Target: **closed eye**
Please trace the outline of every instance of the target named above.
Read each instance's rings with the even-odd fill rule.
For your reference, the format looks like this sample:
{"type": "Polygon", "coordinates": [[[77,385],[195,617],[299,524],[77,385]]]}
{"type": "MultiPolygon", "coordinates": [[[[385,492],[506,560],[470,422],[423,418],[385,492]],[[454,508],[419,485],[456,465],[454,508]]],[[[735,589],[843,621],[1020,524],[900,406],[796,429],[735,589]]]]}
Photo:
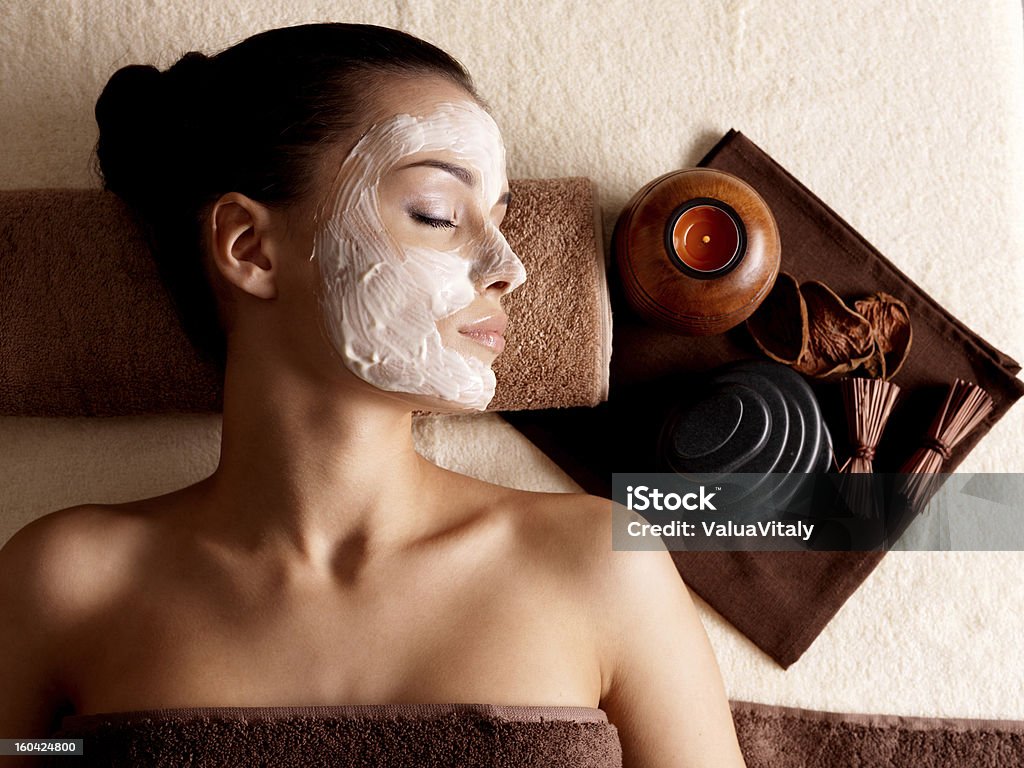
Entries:
{"type": "Polygon", "coordinates": [[[456,227],[455,222],[445,219],[435,218],[418,212],[412,211],[410,214],[414,220],[422,224],[441,229],[451,229],[456,227]]]}

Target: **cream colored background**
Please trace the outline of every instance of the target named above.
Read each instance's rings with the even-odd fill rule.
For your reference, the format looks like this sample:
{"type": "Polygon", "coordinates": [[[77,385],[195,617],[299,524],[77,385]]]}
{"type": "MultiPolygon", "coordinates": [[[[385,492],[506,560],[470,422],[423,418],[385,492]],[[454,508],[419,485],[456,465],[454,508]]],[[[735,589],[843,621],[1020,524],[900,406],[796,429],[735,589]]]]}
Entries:
{"type": "MultiPolygon", "coordinates": [[[[572,3],[541,0],[487,4],[423,0],[410,7],[386,0],[255,2],[85,2],[9,2],[0,29],[0,187],[92,186],[93,104],[109,74],[126,63],[151,62],[166,66],[187,49],[215,50],[268,27],[323,20],[365,21],[402,28],[447,48],[468,66],[506,135],[510,177],[590,176],[599,184],[607,234],[622,204],[643,182],[675,168],[693,165],[729,127],[741,129],[852,224],[907,274],[980,334],[1019,360],[1024,358],[1024,55],[1020,5],[1014,0],[940,4],[911,0],[856,0],[850,3],[753,0],[572,3]]],[[[700,606],[732,697],[816,708],[911,714],[1024,718],[1024,659],[1018,643],[1024,632],[1024,556],[1016,553],[898,553],[889,555],[801,659],[785,673],[705,605],[700,606]]],[[[93,420],[0,419],[0,541],[33,516],[73,503],[134,498],[182,486],[215,467],[219,426],[217,417],[163,417],[93,420]]],[[[497,416],[455,420],[429,419],[416,427],[419,447],[439,462],[523,487],[572,489],[572,483],[497,416]]],[[[962,465],[962,471],[1024,471],[1024,406],[1015,407],[962,465]]]]}

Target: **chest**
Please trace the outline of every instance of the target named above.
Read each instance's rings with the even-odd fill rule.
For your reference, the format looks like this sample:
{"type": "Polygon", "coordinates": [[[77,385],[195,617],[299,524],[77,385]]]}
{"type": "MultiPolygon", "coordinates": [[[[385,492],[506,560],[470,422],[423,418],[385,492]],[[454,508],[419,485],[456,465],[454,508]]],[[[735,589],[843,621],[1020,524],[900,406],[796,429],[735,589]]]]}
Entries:
{"type": "Polygon", "coordinates": [[[566,704],[596,703],[600,687],[599,668],[585,610],[569,595],[531,581],[494,572],[459,578],[433,570],[428,573],[411,571],[391,574],[388,579],[360,585],[297,586],[256,579],[249,583],[206,579],[152,582],[111,604],[81,632],[73,667],[78,712],[185,706],[265,706],[416,701],[470,701],[566,704]]]}

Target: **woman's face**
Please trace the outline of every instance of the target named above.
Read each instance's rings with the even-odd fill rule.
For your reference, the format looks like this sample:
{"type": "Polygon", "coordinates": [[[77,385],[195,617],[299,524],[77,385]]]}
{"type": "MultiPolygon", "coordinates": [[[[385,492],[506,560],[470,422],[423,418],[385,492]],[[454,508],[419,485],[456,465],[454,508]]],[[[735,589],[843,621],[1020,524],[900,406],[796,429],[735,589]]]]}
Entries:
{"type": "Polygon", "coordinates": [[[355,375],[382,390],[420,396],[430,406],[483,410],[494,395],[495,380],[490,365],[504,346],[505,317],[499,299],[525,281],[525,270],[499,230],[508,202],[508,184],[501,133],[488,114],[461,89],[442,80],[420,79],[413,88],[404,80],[377,104],[378,118],[341,163],[328,196],[318,215],[313,255],[319,266],[319,301],[324,329],[343,365],[355,375]]]}

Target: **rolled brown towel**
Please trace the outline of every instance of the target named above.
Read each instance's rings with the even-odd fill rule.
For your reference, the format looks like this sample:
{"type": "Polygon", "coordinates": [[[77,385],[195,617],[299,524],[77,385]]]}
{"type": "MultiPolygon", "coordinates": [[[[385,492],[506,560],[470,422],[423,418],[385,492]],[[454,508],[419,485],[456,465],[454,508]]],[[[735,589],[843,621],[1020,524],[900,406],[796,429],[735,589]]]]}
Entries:
{"type": "Polygon", "coordinates": [[[620,768],[623,762],[617,731],[602,710],[583,707],[543,707],[466,704],[410,704],[294,707],[225,707],[153,710],[66,717],[52,738],[83,738],[84,755],[74,759],[76,768],[99,766],[110,768],[149,766],[200,768],[273,765],[277,768],[347,768],[381,766],[392,768],[427,768],[437,766],[512,768],[620,768]]]}
{"type": "MultiPolygon", "coordinates": [[[[144,241],[120,200],[110,193],[94,190],[45,190],[0,191],[0,415],[67,416],[216,411],[220,408],[221,384],[218,372],[193,349],[181,326],[144,241]]],[[[511,181],[513,200],[502,229],[528,269],[529,281],[507,298],[509,320],[505,350],[494,365],[498,386],[488,410],[512,410],[594,405],[607,398],[611,342],[611,323],[601,236],[596,226],[594,189],[587,178],[511,181]]]]}

